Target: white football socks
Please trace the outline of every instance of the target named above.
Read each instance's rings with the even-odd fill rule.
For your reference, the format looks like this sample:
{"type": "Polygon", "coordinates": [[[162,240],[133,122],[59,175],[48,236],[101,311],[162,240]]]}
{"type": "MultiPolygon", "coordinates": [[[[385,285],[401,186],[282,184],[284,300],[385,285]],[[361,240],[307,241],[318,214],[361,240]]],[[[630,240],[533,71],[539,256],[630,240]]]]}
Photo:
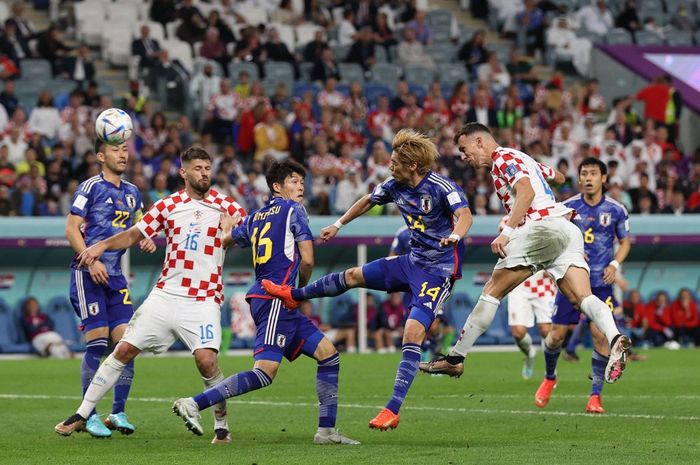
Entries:
{"type": "Polygon", "coordinates": [[[450,351],[449,355],[453,356],[458,355],[464,357],[480,335],[484,333],[492,323],[499,305],[500,301],[489,295],[482,294],[477,303],[465,322],[460,338],[455,345],[450,351]]]}
{"type": "Polygon", "coordinates": [[[82,403],[76,412],[86,420],[97,404],[116,383],[118,380],[126,365],[115,358],[113,352],[105,359],[96,372],[85,394],[82,403]]]}
{"type": "Polygon", "coordinates": [[[532,339],[529,333],[526,332],[525,336],[522,339],[518,340],[516,338],[516,343],[519,348],[526,356],[530,356],[531,354],[530,352],[532,348],[532,339]]]}
{"type": "MultiPolygon", "coordinates": [[[[214,405],[213,413],[215,424],[214,429],[228,429],[227,416],[227,406],[225,400],[214,405]]],[[[211,388],[223,381],[224,381],[224,377],[220,369],[215,376],[211,378],[206,378],[202,377],[206,390],[207,389],[211,388]]]]}
{"type": "Polygon", "coordinates": [[[605,335],[609,344],[610,344],[615,336],[620,334],[615,323],[614,318],[610,309],[604,302],[594,295],[590,295],[583,299],[580,305],[581,310],[605,335]]]}

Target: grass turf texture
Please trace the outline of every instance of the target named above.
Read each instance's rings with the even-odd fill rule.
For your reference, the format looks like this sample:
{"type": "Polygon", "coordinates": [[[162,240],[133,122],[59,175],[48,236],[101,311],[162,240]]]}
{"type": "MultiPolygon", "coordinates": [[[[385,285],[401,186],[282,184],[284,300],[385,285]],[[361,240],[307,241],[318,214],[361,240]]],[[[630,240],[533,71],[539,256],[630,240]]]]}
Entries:
{"type": "MultiPolygon", "coordinates": [[[[229,401],[229,421],[234,442],[227,446],[212,446],[213,420],[209,411],[203,414],[204,437],[193,436],[170,410],[173,399],[199,392],[203,386],[191,358],[166,358],[144,357],[136,361],[136,376],[127,411],[137,430],[131,437],[116,434],[110,439],[97,440],[84,433],[65,438],[53,432],[54,425],[74,412],[79,404],[79,360],[62,361],[44,360],[0,361],[0,416],[3,426],[0,436],[0,464],[68,464],[124,463],[129,465],[162,463],[225,464],[312,464],[355,463],[404,464],[427,463],[454,464],[464,463],[619,464],[697,463],[700,452],[700,374],[697,350],[665,351],[652,349],[649,361],[632,363],[619,383],[605,386],[602,399],[609,413],[598,417],[583,414],[589,388],[590,352],[580,351],[582,363],[559,362],[559,385],[545,410],[536,409],[532,398],[544,372],[540,353],[534,378],[528,382],[520,379],[521,359],[520,353],[476,353],[468,356],[465,374],[459,380],[418,374],[402,410],[399,429],[384,433],[367,429],[367,424],[390,397],[399,355],[341,355],[339,428],[350,437],[362,441],[361,446],[318,446],[311,444],[316,427],[315,363],[307,359],[283,364],[276,380],[267,388],[229,401]]],[[[222,357],[224,374],[251,368],[250,357],[222,357]]],[[[111,392],[97,409],[103,416],[111,412],[111,392]]]]}

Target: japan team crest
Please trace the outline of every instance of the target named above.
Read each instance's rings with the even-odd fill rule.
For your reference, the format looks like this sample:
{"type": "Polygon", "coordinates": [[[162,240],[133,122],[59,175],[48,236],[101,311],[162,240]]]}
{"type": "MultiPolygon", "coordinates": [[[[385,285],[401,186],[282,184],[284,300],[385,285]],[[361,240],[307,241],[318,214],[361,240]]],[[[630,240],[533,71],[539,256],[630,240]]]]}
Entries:
{"type": "Polygon", "coordinates": [[[282,334],[278,334],[277,337],[276,344],[277,342],[278,347],[283,348],[285,347],[286,340],[286,336],[282,334]]]}
{"type": "Polygon", "coordinates": [[[420,198],[420,206],[421,210],[425,213],[429,213],[432,209],[432,197],[429,195],[422,195],[420,198]]]}
{"type": "Polygon", "coordinates": [[[599,223],[603,226],[609,226],[611,223],[611,214],[609,213],[601,213],[599,217],[599,223]]]}
{"type": "Polygon", "coordinates": [[[134,195],[130,194],[126,194],[125,196],[126,202],[129,208],[131,209],[135,209],[136,207],[136,199],[134,195]]]}
{"type": "Polygon", "coordinates": [[[94,316],[98,314],[99,312],[99,305],[97,302],[93,302],[88,304],[88,311],[90,315],[94,316]]]}

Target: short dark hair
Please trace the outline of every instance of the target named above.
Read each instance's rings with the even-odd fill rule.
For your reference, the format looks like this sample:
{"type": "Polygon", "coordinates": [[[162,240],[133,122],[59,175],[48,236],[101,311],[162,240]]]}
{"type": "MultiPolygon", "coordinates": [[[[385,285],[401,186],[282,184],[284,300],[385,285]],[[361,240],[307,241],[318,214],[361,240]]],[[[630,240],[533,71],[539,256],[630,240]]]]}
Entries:
{"type": "Polygon", "coordinates": [[[207,151],[200,147],[193,146],[186,149],[181,153],[180,158],[182,164],[189,162],[196,159],[201,160],[207,160],[211,162],[212,160],[211,156],[209,155],[207,151]]]}
{"type": "Polygon", "coordinates": [[[292,160],[285,160],[281,162],[275,161],[271,163],[266,172],[266,181],[271,193],[274,193],[273,184],[277,183],[279,184],[283,184],[285,179],[295,173],[299,174],[301,177],[305,177],[306,171],[302,165],[292,160]]]}
{"type": "Polygon", "coordinates": [[[458,141],[461,136],[469,136],[476,133],[483,132],[492,135],[491,130],[486,126],[480,123],[476,122],[469,122],[462,127],[455,135],[453,140],[455,144],[458,144],[458,141]]]}
{"type": "Polygon", "coordinates": [[[100,152],[104,153],[104,147],[106,143],[98,137],[95,138],[94,149],[94,153],[96,154],[100,152]]]}
{"type": "Polygon", "coordinates": [[[594,157],[588,157],[581,162],[579,166],[578,172],[580,176],[581,171],[584,166],[595,166],[599,167],[602,175],[607,175],[607,168],[606,164],[599,159],[594,157]]]}

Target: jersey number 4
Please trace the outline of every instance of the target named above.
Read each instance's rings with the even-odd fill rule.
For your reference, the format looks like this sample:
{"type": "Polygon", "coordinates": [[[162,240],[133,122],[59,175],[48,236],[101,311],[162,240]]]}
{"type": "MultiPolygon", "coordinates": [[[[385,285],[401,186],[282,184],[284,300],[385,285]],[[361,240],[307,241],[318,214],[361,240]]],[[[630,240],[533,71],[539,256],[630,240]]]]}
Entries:
{"type": "Polygon", "coordinates": [[[126,222],[130,216],[130,212],[126,211],[116,210],[114,219],[112,221],[111,226],[118,228],[126,228],[126,222]]]}
{"type": "Polygon", "coordinates": [[[264,264],[268,262],[272,255],[272,250],[273,244],[271,239],[265,236],[269,231],[271,226],[271,222],[266,222],[261,229],[255,227],[251,236],[251,241],[254,266],[264,264]]]}

